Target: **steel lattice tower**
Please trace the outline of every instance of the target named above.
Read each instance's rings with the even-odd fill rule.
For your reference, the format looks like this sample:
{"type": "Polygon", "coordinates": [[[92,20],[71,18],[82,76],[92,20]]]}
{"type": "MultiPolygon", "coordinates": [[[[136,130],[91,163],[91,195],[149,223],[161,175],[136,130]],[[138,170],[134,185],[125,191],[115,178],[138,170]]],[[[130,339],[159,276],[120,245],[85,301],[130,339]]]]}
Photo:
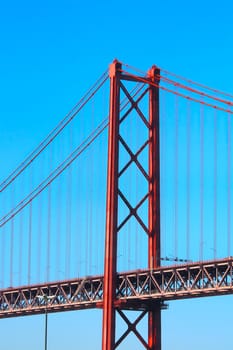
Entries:
{"type": "Polygon", "coordinates": [[[109,128],[108,161],[107,203],[106,214],[106,232],[105,255],[104,288],[103,323],[102,344],[102,350],[112,350],[117,348],[129,333],[133,332],[146,349],[155,350],[161,350],[161,306],[160,302],[147,301],[143,302],[139,299],[131,305],[120,303],[117,299],[117,239],[119,232],[132,215],[142,227],[148,238],[148,268],[153,269],[160,266],[160,168],[159,145],[159,84],[160,70],[154,66],[149,70],[144,90],[135,98],[127,89],[124,82],[141,83],[140,77],[136,78],[122,71],[121,63],[115,60],[110,66],[110,113],[109,128]],[[122,175],[133,163],[137,171],[141,173],[147,182],[147,193],[139,201],[136,206],[130,203],[126,195],[119,187],[119,179],[122,175]],[[142,120],[147,129],[147,139],[136,152],[132,150],[127,139],[123,138],[120,132],[121,123],[133,112],[142,120]],[[121,316],[128,326],[127,331],[116,341],[116,312],[121,316]],[[143,317],[148,317],[148,339],[144,339],[136,327],[143,317]],[[131,159],[122,169],[119,169],[119,148],[120,144],[125,149],[131,159]],[[118,217],[119,198],[128,207],[129,211],[119,226],[118,217]],[[141,312],[133,324],[123,311],[128,309],[137,310],[141,312]],[[146,171],[139,160],[139,156],[146,148],[148,155],[148,168],[146,171]],[[121,93],[126,96],[130,105],[122,115],[120,108],[121,93]],[[147,204],[148,220],[143,219],[138,209],[146,202],[147,204]],[[139,106],[139,101],[148,98],[148,111],[143,113],[139,106]]]}

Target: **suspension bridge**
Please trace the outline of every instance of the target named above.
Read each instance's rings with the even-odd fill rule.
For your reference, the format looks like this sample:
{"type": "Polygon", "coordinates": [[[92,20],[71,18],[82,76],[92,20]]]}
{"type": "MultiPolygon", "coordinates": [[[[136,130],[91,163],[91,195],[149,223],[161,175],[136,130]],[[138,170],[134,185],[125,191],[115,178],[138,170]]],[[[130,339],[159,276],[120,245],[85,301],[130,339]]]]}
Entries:
{"type": "Polygon", "coordinates": [[[14,317],[64,311],[97,308],[103,309],[102,338],[102,350],[124,349],[124,342],[129,335],[134,335],[142,349],[161,350],[161,311],[167,307],[167,302],[171,300],[231,294],[233,290],[233,268],[232,209],[232,130],[233,96],[190,80],[154,66],[145,72],[115,60],[77,104],[25,160],[1,182],[0,233],[1,264],[0,291],[0,318],[14,317]],[[128,326],[120,336],[116,336],[117,316],[128,326]],[[138,325],[147,318],[146,336],[140,332],[138,325]],[[134,322],[129,316],[135,313],[134,322]]]}

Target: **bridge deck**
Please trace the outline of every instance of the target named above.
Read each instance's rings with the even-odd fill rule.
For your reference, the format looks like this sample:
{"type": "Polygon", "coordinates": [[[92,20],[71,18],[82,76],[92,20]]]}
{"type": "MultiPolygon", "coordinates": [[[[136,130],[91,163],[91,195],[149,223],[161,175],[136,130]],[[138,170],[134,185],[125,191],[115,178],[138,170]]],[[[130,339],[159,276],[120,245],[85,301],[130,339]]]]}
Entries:
{"type": "MultiPolygon", "coordinates": [[[[212,261],[192,263],[159,268],[154,270],[138,270],[117,274],[117,296],[116,305],[123,309],[145,309],[150,307],[155,303],[162,303],[165,301],[170,300],[228,294],[233,293],[233,256],[225,259],[212,261]]],[[[39,314],[47,312],[57,312],[69,310],[92,308],[102,308],[103,296],[103,276],[88,277],[76,279],[36,285],[5,289],[0,290],[0,318],[12,317],[26,315],[39,314]]]]}

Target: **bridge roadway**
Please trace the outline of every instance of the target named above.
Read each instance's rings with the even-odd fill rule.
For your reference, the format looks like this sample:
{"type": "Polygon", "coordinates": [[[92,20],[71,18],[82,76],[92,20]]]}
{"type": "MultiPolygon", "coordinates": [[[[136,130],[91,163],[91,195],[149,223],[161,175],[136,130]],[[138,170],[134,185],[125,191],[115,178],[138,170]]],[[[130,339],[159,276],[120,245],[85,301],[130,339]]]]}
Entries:
{"type": "MultiPolygon", "coordinates": [[[[118,274],[117,277],[116,305],[121,309],[145,310],[159,304],[164,305],[164,302],[171,300],[199,297],[230,294],[233,293],[233,256],[220,260],[199,262],[158,268],[154,270],[137,270],[118,274]]],[[[9,288],[0,290],[0,318],[13,317],[25,315],[39,314],[47,312],[56,312],[81,309],[94,308],[102,308],[103,298],[103,276],[87,276],[89,277],[28,286],[24,286],[17,288],[9,288]]]]}

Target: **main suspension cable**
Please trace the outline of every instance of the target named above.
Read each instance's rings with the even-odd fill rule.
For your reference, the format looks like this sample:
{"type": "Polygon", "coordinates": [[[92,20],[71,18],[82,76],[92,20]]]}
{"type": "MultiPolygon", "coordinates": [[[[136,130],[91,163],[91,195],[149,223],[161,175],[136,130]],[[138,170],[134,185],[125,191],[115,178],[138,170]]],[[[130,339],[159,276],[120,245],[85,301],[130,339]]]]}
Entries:
{"type": "MultiPolygon", "coordinates": [[[[58,176],[72,164],[74,160],[75,160],[87,149],[89,145],[93,143],[96,138],[105,130],[109,123],[109,117],[107,117],[99,124],[95,130],[90,133],[87,137],[68,157],[54,170],[49,174],[47,178],[40,183],[36,188],[19,203],[5,215],[0,219],[0,228],[2,227],[9,221],[13,218],[32,201],[53,182],[58,176]]],[[[131,93],[134,93],[133,97],[137,95],[145,85],[137,84],[134,88],[131,93]]],[[[131,102],[125,97],[121,103],[121,111],[131,102]]]]}
{"type": "Polygon", "coordinates": [[[153,82],[148,79],[149,78],[136,76],[127,72],[124,72],[122,69],[122,72],[127,73],[129,77],[130,76],[135,80],[139,81],[146,84],[151,84],[149,85],[154,86],[160,89],[176,95],[184,98],[188,100],[202,104],[211,108],[225,112],[231,114],[233,114],[233,111],[229,109],[224,108],[210,103],[197,98],[196,98],[186,95],[183,93],[170,89],[164,86],[159,85],[154,82],[153,82]]]}
{"type": "Polygon", "coordinates": [[[74,118],[82,109],[103,85],[108,79],[108,74],[106,70],[101,76],[95,83],[65,117],[34,150],[4,181],[0,184],[0,192],[4,191],[31,163],[43,152],[46,148],[62,131],[74,118]]]}
{"type": "MultiPolygon", "coordinates": [[[[158,66],[159,70],[165,74],[169,76],[169,75],[181,80],[185,81],[191,85],[195,85],[203,89],[208,90],[214,93],[221,95],[226,96],[233,99],[233,95],[222,91],[220,90],[214,89],[210,87],[200,83],[193,81],[182,76],[171,72],[164,69],[158,66]]],[[[148,75],[147,74],[147,72],[139,69],[133,66],[121,62],[123,66],[124,66],[130,69],[131,70],[141,74],[144,76],[148,75]]],[[[164,76],[161,77],[165,78],[164,76]]]]}
{"type": "Polygon", "coordinates": [[[108,119],[106,118],[72,153],[53,171],[49,175],[46,179],[42,182],[28,195],[14,208],[10,211],[5,216],[1,218],[0,223],[0,227],[4,226],[9,220],[10,220],[24,208],[33,200],[46,188],[69,166],[73,163],[73,161],[81,155],[84,151],[104,130],[108,124],[108,119]]]}

